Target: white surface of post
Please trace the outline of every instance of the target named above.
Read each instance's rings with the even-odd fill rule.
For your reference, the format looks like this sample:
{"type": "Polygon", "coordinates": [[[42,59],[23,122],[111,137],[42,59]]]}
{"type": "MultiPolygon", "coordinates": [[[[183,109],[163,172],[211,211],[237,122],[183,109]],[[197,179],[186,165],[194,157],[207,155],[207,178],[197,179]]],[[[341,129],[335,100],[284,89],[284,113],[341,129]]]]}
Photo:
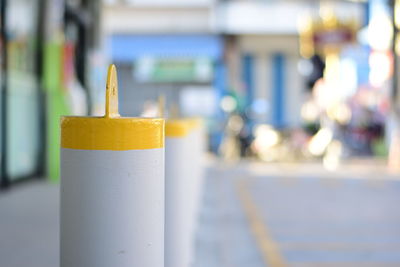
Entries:
{"type": "Polygon", "coordinates": [[[188,136],[181,137],[166,137],[166,141],[165,145],[166,149],[166,168],[165,172],[166,182],[166,194],[165,241],[165,267],[188,267],[190,263],[191,237],[191,225],[190,210],[192,209],[191,202],[191,193],[190,164],[188,164],[188,155],[190,151],[190,145],[188,136]]]}
{"type": "Polygon", "coordinates": [[[191,195],[190,202],[191,200],[190,209],[190,236],[191,241],[189,254],[190,262],[193,263],[195,255],[195,244],[196,236],[198,225],[199,213],[201,205],[203,192],[204,166],[205,140],[204,131],[202,122],[198,119],[192,119],[192,124],[194,120],[194,126],[191,131],[189,135],[189,142],[191,145],[190,155],[190,159],[188,162],[191,171],[189,176],[191,181],[191,195]]]}
{"type": "Polygon", "coordinates": [[[195,236],[198,217],[198,212],[201,200],[203,168],[202,159],[204,140],[203,140],[201,124],[197,120],[191,119],[177,119],[166,123],[166,218],[166,241],[165,245],[166,253],[166,267],[186,267],[191,266],[194,260],[194,252],[195,236]]]}
{"type": "Polygon", "coordinates": [[[164,182],[163,161],[164,153],[163,149],[134,150],[126,151],[107,151],[62,149],[61,154],[62,163],[61,168],[62,179],[61,184],[61,267],[133,267],[137,266],[158,267],[164,267],[164,182]]]}

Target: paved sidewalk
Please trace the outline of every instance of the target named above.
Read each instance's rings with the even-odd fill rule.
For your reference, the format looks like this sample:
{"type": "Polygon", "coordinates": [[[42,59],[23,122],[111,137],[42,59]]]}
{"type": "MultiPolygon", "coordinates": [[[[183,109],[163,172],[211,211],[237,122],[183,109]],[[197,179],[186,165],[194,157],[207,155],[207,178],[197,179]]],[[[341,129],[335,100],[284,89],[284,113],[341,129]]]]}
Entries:
{"type": "Polygon", "coordinates": [[[37,181],[19,185],[8,191],[0,191],[0,267],[55,267],[59,266],[59,186],[41,181],[37,181]]]}
{"type": "MultiPolygon", "coordinates": [[[[371,166],[353,166],[349,169],[344,168],[339,172],[328,172],[315,165],[271,165],[259,163],[243,162],[232,165],[216,165],[210,168],[205,183],[205,193],[202,205],[196,242],[196,258],[194,267],[259,267],[266,266],[279,267],[283,266],[306,267],[383,267],[400,266],[400,180],[395,176],[382,172],[371,166]]],[[[18,185],[9,191],[0,192],[0,267],[59,267],[59,186],[41,181],[18,185]]]]}

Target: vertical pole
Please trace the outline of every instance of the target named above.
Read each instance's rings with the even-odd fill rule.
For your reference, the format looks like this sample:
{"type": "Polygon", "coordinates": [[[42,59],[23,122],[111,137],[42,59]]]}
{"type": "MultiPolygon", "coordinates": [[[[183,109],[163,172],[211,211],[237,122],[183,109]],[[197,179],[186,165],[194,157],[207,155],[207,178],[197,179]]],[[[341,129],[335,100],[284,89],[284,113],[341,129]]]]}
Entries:
{"type": "Polygon", "coordinates": [[[9,183],[7,168],[8,162],[8,153],[7,144],[8,140],[7,135],[7,114],[8,104],[7,100],[8,94],[7,95],[8,71],[8,67],[7,48],[8,42],[6,26],[6,20],[7,0],[2,0],[4,1],[0,1],[1,31],[1,37],[3,41],[1,48],[1,56],[2,60],[1,69],[1,145],[1,174],[0,187],[8,187],[9,183]]]}
{"type": "Polygon", "coordinates": [[[393,108],[394,106],[396,111],[396,109],[398,90],[398,79],[397,75],[398,71],[398,60],[396,52],[396,46],[398,30],[396,26],[396,22],[395,21],[396,17],[395,12],[395,0],[390,0],[390,4],[391,16],[393,31],[393,35],[391,47],[391,51],[393,56],[393,67],[392,86],[391,97],[393,108]]]}
{"type": "Polygon", "coordinates": [[[246,92],[246,106],[250,107],[254,99],[254,78],[253,80],[254,69],[253,62],[254,64],[253,56],[249,54],[245,54],[242,61],[243,67],[243,80],[245,84],[246,92]]]}
{"type": "Polygon", "coordinates": [[[159,96],[158,101],[158,113],[160,114],[158,114],[160,118],[163,118],[164,117],[165,109],[165,95],[163,94],[159,96]]]}
{"type": "Polygon", "coordinates": [[[38,94],[37,96],[38,100],[39,116],[38,139],[39,145],[38,160],[37,164],[36,173],[37,178],[44,178],[46,173],[46,144],[47,134],[46,111],[47,111],[46,104],[46,96],[44,88],[44,77],[43,73],[44,61],[44,56],[45,36],[44,36],[47,11],[47,0],[39,0],[38,22],[37,33],[37,41],[38,39],[36,50],[37,51],[36,58],[36,74],[38,81],[38,94]]]}
{"type": "Polygon", "coordinates": [[[394,123],[392,128],[389,151],[388,162],[389,168],[391,171],[398,172],[400,171],[400,163],[399,159],[400,151],[400,109],[398,101],[398,88],[399,84],[398,81],[399,65],[398,56],[396,52],[396,46],[397,40],[398,30],[396,26],[396,0],[389,0],[388,3],[391,13],[392,24],[393,30],[393,36],[392,40],[391,49],[393,60],[392,90],[391,91],[390,97],[394,123]]]}
{"type": "MultiPolygon", "coordinates": [[[[223,111],[220,106],[221,101],[227,92],[226,87],[226,75],[227,70],[226,66],[222,60],[216,60],[214,67],[215,71],[214,80],[214,87],[216,91],[217,98],[216,105],[216,109],[215,107],[216,112],[215,116],[218,124],[223,125],[224,119],[225,119],[225,115],[223,111]]],[[[222,129],[213,130],[210,134],[210,147],[213,152],[218,153],[218,149],[222,141],[223,131],[222,129]]]]}
{"type": "Polygon", "coordinates": [[[273,97],[272,101],[273,111],[272,109],[273,115],[273,125],[278,128],[284,127],[285,121],[284,105],[285,97],[285,79],[284,75],[285,69],[285,64],[284,55],[280,53],[276,53],[278,54],[273,55],[273,97]]]}

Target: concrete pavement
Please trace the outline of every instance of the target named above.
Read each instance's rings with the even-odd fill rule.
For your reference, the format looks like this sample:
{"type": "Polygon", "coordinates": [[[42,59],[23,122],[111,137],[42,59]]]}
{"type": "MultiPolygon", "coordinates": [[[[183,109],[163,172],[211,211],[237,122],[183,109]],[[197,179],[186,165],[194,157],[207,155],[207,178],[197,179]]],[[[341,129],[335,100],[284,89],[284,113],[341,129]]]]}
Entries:
{"type": "Polygon", "coordinates": [[[275,165],[272,170],[264,164],[258,164],[258,171],[250,164],[238,164],[234,166],[218,167],[212,170],[208,177],[205,201],[199,232],[197,266],[237,267],[242,266],[272,266],[276,267],[287,266],[328,266],[400,266],[400,211],[397,206],[400,201],[400,182],[390,175],[365,175],[365,166],[360,173],[352,172],[347,176],[319,170],[315,176],[304,176],[304,172],[288,171],[282,168],[280,174],[275,165]],[[208,265],[203,261],[207,258],[214,258],[213,265],[208,265]],[[213,251],[206,250],[208,244],[213,244],[213,251]],[[206,208],[210,198],[214,204],[206,208]],[[214,235],[210,233],[211,224],[214,235]]]}
{"type": "MultiPolygon", "coordinates": [[[[355,267],[362,266],[371,267],[400,266],[400,210],[398,206],[400,202],[400,182],[396,176],[388,174],[372,166],[362,165],[337,172],[326,172],[319,166],[273,165],[243,162],[231,165],[217,164],[208,170],[196,241],[196,252],[195,267],[257,267],[266,266],[279,267],[283,266],[306,267],[355,267]]],[[[58,266],[59,230],[58,210],[59,186],[44,182],[34,182],[19,185],[9,191],[0,192],[0,267],[51,267],[58,266]]]]}
{"type": "Polygon", "coordinates": [[[17,186],[7,191],[0,191],[0,267],[52,267],[59,266],[59,186],[54,184],[50,184],[43,181],[32,181],[17,186]]]}

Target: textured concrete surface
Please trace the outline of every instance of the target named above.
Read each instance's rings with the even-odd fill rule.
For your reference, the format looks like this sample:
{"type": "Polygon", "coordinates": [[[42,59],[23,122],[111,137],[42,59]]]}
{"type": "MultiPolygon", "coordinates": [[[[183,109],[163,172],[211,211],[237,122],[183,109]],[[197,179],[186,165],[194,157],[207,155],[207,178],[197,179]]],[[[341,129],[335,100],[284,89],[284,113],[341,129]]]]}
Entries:
{"type": "Polygon", "coordinates": [[[397,205],[400,201],[400,183],[392,175],[366,174],[364,166],[359,166],[360,172],[343,173],[339,175],[319,170],[306,175],[300,170],[296,175],[296,169],[289,171],[266,168],[258,164],[256,168],[250,165],[239,164],[234,167],[222,167],[211,170],[207,180],[207,187],[197,242],[197,250],[196,267],[217,266],[224,267],[255,266],[294,266],[298,267],[365,266],[400,266],[400,210],[397,205]],[[245,198],[241,197],[244,191],[245,198]]]}
{"type": "MultiPolygon", "coordinates": [[[[209,169],[205,184],[204,195],[196,241],[196,250],[195,267],[260,267],[264,266],[325,267],[379,267],[400,266],[400,181],[395,177],[375,171],[368,172],[363,165],[359,173],[355,167],[349,172],[343,170],[339,173],[326,172],[315,166],[308,168],[302,165],[297,172],[296,166],[269,166],[262,164],[241,163],[230,166],[219,165],[209,169]]],[[[0,267],[50,267],[59,266],[59,215],[59,186],[43,182],[32,182],[19,185],[8,191],[0,191],[0,267]]]]}
{"type": "Polygon", "coordinates": [[[0,191],[0,267],[52,267],[59,266],[59,189],[58,185],[49,184],[42,181],[36,181],[18,185],[8,191],[0,191]]]}

